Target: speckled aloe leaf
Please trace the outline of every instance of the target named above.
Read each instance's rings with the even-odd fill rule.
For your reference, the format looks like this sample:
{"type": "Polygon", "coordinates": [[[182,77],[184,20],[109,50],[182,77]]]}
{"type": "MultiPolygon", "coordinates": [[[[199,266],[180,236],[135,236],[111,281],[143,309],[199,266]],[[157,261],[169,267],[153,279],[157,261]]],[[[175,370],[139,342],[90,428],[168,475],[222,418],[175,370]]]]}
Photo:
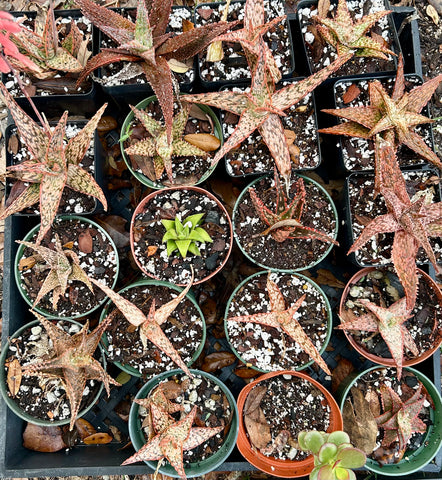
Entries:
{"type": "Polygon", "coordinates": [[[80,46],[83,40],[83,35],[79,28],[74,20],[71,20],[70,25],[70,31],[68,35],[62,40],[61,46],[66,50],[72,55],[77,55],[80,46]]]}
{"type": "Polygon", "coordinates": [[[336,47],[339,53],[343,53],[350,51],[359,56],[364,56],[364,55],[387,59],[387,54],[395,54],[383,45],[372,38],[364,35],[380,20],[392,11],[380,11],[365,15],[354,23],[345,0],[339,0],[337,9],[334,18],[318,16],[312,17],[324,27],[320,32],[326,29],[328,33],[324,35],[324,39],[336,47]],[[329,41],[332,36],[334,41],[329,41]]]}
{"type": "Polygon", "coordinates": [[[414,355],[418,355],[418,350],[410,333],[404,324],[411,315],[411,311],[407,306],[407,298],[403,297],[386,308],[375,304],[365,299],[358,300],[370,313],[357,317],[349,311],[346,317],[338,328],[346,330],[377,332],[381,335],[388,347],[398,371],[398,377],[400,380],[402,371],[404,352],[404,346],[408,348],[414,355]]]}
{"type": "Polygon", "coordinates": [[[56,332],[57,327],[38,313],[33,312],[47,331],[53,343],[56,356],[48,360],[43,360],[27,365],[23,370],[23,374],[50,378],[59,377],[63,382],[70,404],[71,413],[70,430],[72,430],[79,410],[87,380],[92,379],[102,381],[109,396],[110,390],[110,384],[119,385],[115,380],[106,373],[101,365],[93,356],[102,334],[109,324],[109,320],[100,323],[91,333],[87,333],[89,323],[88,320],[80,332],[72,336],[64,332],[56,332]]]}
{"type": "Polygon", "coordinates": [[[80,167],[76,165],[68,165],[68,169],[67,173],[66,184],[71,189],[96,198],[102,203],[104,209],[107,210],[107,201],[105,196],[101,188],[95,180],[90,174],[80,167]]]}
{"type": "MultiPolygon", "coordinates": [[[[380,119],[381,115],[378,108],[369,106],[361,106],[359,107],[352,107],[333,109],[326,109],[320,110],[325,113],[331,114],[344,119],[349,120],[351,124],[355,123],[363,127],[369,131],[380,119]]],[[[326,133],[333,133],[333,127],[330,129],[324,129],[319,131],[326,133]]],[[[345,135],[345,130],[341,127],[342,129],[339,134],[345,135]]],[[[354,136],[352,132],[351,132],[346,135],[354,136]]],[[[348,123],[338,124],[341,125],[346,125],[348,123]]]]}
{"type": "Polygon", "coordinates": [[[40,195],[40,188],[39,184],[31,184],[27,186],[19,196],[15,198],[13,202],[8,206],[4,210],[0,215],[0,219],[2,220],[13,214],[21,211],[35,204],[39,201],[40,195]]]}
{"type": "Polygon", "coordinates": [[[153,300],[147,316],[137,307],[131,302],[120,295],[105,285],[91,278],[90,281],[102,290],[112,301],[129,322],[136,327],[139,327],[140,340],[141,340],[145,349],[147,346],[147,339],[151,342],[176,363],[182,369],[190,376],[190,372],[185,364],[172,344],[161,329],[160,325],[164,323],[189,290],[193,280],[187,285],[184,295],[178,296],[163,306],[156,310],[155,305],[155,300],[153,300]]]}
{"type": "Polygon", "coordinates": [[[399,441],[399,460],[402,458],[407,448],[408,441],[413,433],[425,433],[428,427],[418,416],[422,409],[425,401],[425,395],[421,396],[422,390],[422,385],[421,383],[415,393],[407,400],[404,403],[399,396],[392,388],[382,384],[380,388],[382,399],[382,403],[391,405],[391,409],[385,412],[375,419],[379,427],[385,429],[385,434],[382,445],[388,447],[394,442],[399,441]]]}
{"type": "Polygon", "coordinates": [[[182,95],[181,98],[183,101],[202,104],[211,106],[228,111],[237,115],[241,115],[243,111],[247,108],[248,102],[247,95],[241,92],[225,91],[218,92],[211,92],[199,94],[186,95],[182,95]]]}
{"type": "Polygon", "coordinates": [[[54,291],[53,296],[53,307],[56,311],[59,297],[65,294],[68,285],[68,281],[79,281],[85,284],[92,292],[92,286],[87,275],[81,267],[78,257],[72,250],[64,250],[57,234],[55,237],[55,250],[28,242],[24,241],[16,241],[21,244],[35,251],[38,255],[48,266],[50,270],[41,287],[34,302],[34,306],[38,304],[43,297],[49,292],[54,291]]]}
{"type": "Polygon", "coordinates": [[[284,298],[277,284],[270,279],[270,272],[267,278],[267,290],[269,298],[270,311],[269,312],[238,316],[234,317],[230,317],[226,320],[244,323],[256,323],[280,329],[298,343],[301,347],[327,374],[331,374],[327,365],[320,355],[313,343],[294,316],[306,298],[306,294],[302,295],[293,306],[287,309],[284,298]]]}

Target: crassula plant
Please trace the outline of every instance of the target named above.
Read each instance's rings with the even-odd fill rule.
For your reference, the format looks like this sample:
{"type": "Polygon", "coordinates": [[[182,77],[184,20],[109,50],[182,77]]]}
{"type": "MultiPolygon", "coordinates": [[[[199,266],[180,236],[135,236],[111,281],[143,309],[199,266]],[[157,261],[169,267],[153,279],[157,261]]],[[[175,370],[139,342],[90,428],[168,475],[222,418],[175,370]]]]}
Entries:
{"type": "Polygon", "coordinates": [[[103,105],[89,121],[84,128],[66,143],[65,136],[66,125],[68,112],[64,113],[57,125],[52,130],[48,125],[40,126],[18,106],[2,83],[0,87],[7,106],[16,124],[21,140],[29,152],[29,158],[15,165],[9,166],[6,171],[6,177],[12,177],[21,183],[12,201],[0,216],[1,220],[39,202],[39,208],[41,219],[40,230],[36,241],[38,245],[51,226],[57,213],[63,191],[66,187],[96,198],[107,208],[107,202],[103,192],[93,177],[79,165],[89,147],[92,136],[107,105],[103,105]]]}
{"type": "Polygon", "coordinates": [[[77,3],[86,17],[92,21],[95,26],[117,43],[117,48],[104,49],[89,60],[80,77],[79,82],[96,69],[112,63],[123,62],[135,62],[140,65],[160,104],[165,119],[167,138],[169,142],[172,134],[174,96],[173,75],[168,62],[172,59],[182,61],[191,58],[204,48],[215,38],[234,26],[236,22],[231,23],[221,22],[198,28],[194,28],[176,36],[166,32],[173,0],[154,0],[148,8],[145,0],[138,0],[137,14],[135,23],[119,14],[104,7],[99,6],[91,0],[79,0],[77,3]]]}
{"type": "Polygon", "coordinates": [[[352,469],[362,468],[366,461],[366,456],[364,452],[356,448],[351,444],[349,435],[343,431],[336,431],[329,433],[312,430],[310,431],[303,431],[299,433],[298,438],[299,447],[303,450],[312,452],[314,456],[314,468],[309,476],[310,480],[356,480],[356,476],[352,469]]]}
{"type": "Polygon", "coordinates": [[[165,219],[161,220],[162,224],[166,228],[166,232],[163,237],[162,242],[167,244],[167,255],[170,256],[174,251],[178,250],[183,259],[189,253],[200,256],[200,252],[198,246],[199,243],[213,242],[213,241],[209,234],[200,226],[203,222],[204,213],[200,214],[196,214],[186,217],[182,222],[178,216],[173,220],[169,220],[165,219]]]}

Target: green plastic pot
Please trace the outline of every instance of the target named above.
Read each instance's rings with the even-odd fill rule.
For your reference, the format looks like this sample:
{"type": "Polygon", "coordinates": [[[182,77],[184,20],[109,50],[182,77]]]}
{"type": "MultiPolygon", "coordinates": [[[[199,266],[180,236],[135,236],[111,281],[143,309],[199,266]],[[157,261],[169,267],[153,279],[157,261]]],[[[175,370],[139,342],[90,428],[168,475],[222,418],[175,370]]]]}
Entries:
{"type": "MultiPolygon", "coordinates": [[[[388,476],[405,476],[421,470],[433,460],[442,445],[442,401],[440,393],[432,382],[422,372],[410,367],[406,367],[403,371],[408,371],[414,374],[423,385],[428,392],[432,399],[434,404],[434,410],[430,408],[430,418],[433,423],[427,430],[426,435],[419,449],[413,452],[406,453],[401,461],[396,464],[383,465],[382,467],[375,461],[367,457],[365,467],[369,470],[377,474],[388,476]]],[[[338,390],[339,402],[341,411],[351,388],[362,376],[374,370],[388,367],[374,366],[355,376],[350,376],[345,383],[344,387],[338,390]]]]}
{"type": "MultiPolygon", "coordinates": [[[[198,375],[206,378],[218,385],[227,397],[233,414],[228,434],[221,448],[214,454],[207,458],[196,463],[191,463],[185,467],[185,471],[187,478],[197,477],[213,471],[226,460],[235,446],[238,434],[239,423],[238,418],[238,411],[234,397],[225,384],[211,374],[197,370],[189,370],[194,375],[198,375]]],[[[142,429],[138,413],[140,407],[137,403],[133,402],[129,414],[129,433],[132,444],[137,452],[146,442],[142,429]]],[[[185,372],[179,369],[165,372],[155,377],[145,384],[136,395],[136,399],[146,398],[152,389],[161,382],[174,375],[185,372]]],[[[159,472],[172,477],[179,477],[176,471],[167,461],[159,468],[159,472]]],[[[145,462],[151,469],[156,469],[157,465],[157,461],[147,461],[145,462]]]]}
{"type": "MultiPolygon", "coordinates": [[[[18,337],[26,330],[41,325],[37,319],[21,327],[14,334],[9,337],[9,343],[5,344],[0,356],[0,392],[6,405],[19,417],[25,421],[37,425],[46,427],[49,426],[62,426],[70,423],[70,417],[63,420],[44,420],[34,417],[21,409],[19,407],[8,395],[7,381],[7,377],[5,369],[5,363],[9,349],[10,340],[18,337]]],[[[103,383],[101,383],[97,393],[88,406],[79,412],[77,418],[80,418],[86,414],[94,405],[98,400],[104,387],[103,383]]],[[[70,322],[79,326],[82,327],[80,323],[71,319],[64,319],[59,319],[60,320],[70,322]]],[[[105,357],[104,353],[100,348],[103,368],[106,367],[105,357]]]]}
{"type": "MultiPolygon", "coordinates": [[[[194,363],[201,353],[204,347],[206,338],[206,326],[204,316],[191,290],[185,296],[190,300],[197,310],[202,320],[202,337],[200,345],[193,355],[191,361],[186,365],[189,367],[194,363]]],[[[147,286],[151,285],[156,286],[161,286],[178,292],[180,292],[184,289],[168,282],[157,280],[140,280],[125,287],[118,292],[120,294],[126,291],[139,286],[147,286]]],[[[141,372],[129,365],[125,365],[120,362],[111,362],[123,371],[132,376],[142,377],[141,372]]],[[[99,320],[101,323],[108,314],[110,307],[113,303],[109,300],[102,312],[99,320]]],[[[102,337],[102,342],[106,350],[109,345],[109,342],[105,331],[102,337]]]]}
{"type": "MultiPolygon", "coordinates": [[[[154,182],[142,173],[135,170],[132,166],[130,159],[126,154],[124,148],[124,142],[128,134],[129,134],[130,126],[134,118],[134,114],[131,110],[125,119],[121,129],[120,142],[120,147],[123,159],[132,175],[141,183],[153,189],[160,189],[168,187],[159,182],[154,182]]],[[[219,120],[213,109],[205,105],[196,104],[199,108],[211,118],[214,126],[214,130],[213,134],[220,140],[222,147],[223,141],[223,137],[222,128],[219,120]]],[[[137,109],[142,110],[146,108],[150,103],[157,100],[157,96],[153,95],[136,104],[137,109]]],[[[205,181],[212,173],[216,167],[216,165],[208,167],[208,169],[197,182],[187,184],[190,185],[197,185],[205,181]]]]}
{"type": "MultiPolygon", "coordinates": [[[[263,272],[258,272],[248,277],[235,288],[227,303],[224,316],[224,328],[226,337],[229,342],[229,346],[238,359],[245,364],[250,365],[250,368],[263,373],[268,373],[272,370],[265,370],[249,364],[233,346],[230,340],[227,325],[227,321],[229,314],[229,308],[232,301],[237,293],[241,292],[242,288],[256,277],[262,275],[267,275],[267,271],[263,272]]],[[[319,352],[322,355],[326,348],[330,340],[333,328],[332,311],[327,297],[321,288],[314,281],[303,275],[298,273],[292,273],[292,275],[301,279],[308,283],[322,295],[326,306],[327,314],[327,331],[325,340],[319,352]]],[[[306,369],[315,362],[311,359],[310,361],[292,370],[299,371],[306,369]]]]}
{"type": "MultiPolygon", "coordinates": [[[[107,298],[106,296],[95,306],[89,310],[72,316],[67,316],[57,315],[37,306],[39,305],[33,306],[33,301],[22,286],[21,281],[21,275],[18,266],[26,247],[22,244],[20,244],[17,251],[14,263],[14,272],[16,284],[19,291],[23,298],[28,304],[34,310],[47,318],[56,319],[75,319],[87,316],[99,308],[106,302],[107,298]]],[[[98,229],[107,239],[107,240],[112,247],[115,253],[116,263],[116,267],[115,278],[110,288],[114,288],[118,279],[119,269],[119,258],[117,248],[110,235],[98,224],[88,218],[74,215],[62,215],[57,217],[56,221],[77,220],[91,225],[98,229]]],[[[40,225],[37,225],[27,233],[23,241],[31,241],[33,237],[37,235],[40,225]]]]}
{"type": "MultiPolygon", "coordinates": [[[[317,257],[314,261],[307,265],[296,267],[298,268],[278,268],[264,263],[265,256],[263,256],[261,260],[254,259],[244,248],[236,232],[236,228],[237,210],[248,190],[263,179],[272,175],[269,174],[258,178],[245,187],[239,196],[235,204],[232,217],[233,233],[236,243],[245,257],[255,264],[265,269],[285,273],[294,273],[312,268],[322,261],[330,252],[334,245],[330,243],[322,255],[317,257]]],[[[319,183],[308,177],[301,175],[296,175],[304,180],[304,182],[314,184],[325,196],[332,208],[335,219],[335,228],[332,237],[336,240],[338,232],[338,215],[335,204],[328,193],[319,183]]],[[[296,257],[296,248],[293,252],[293,257],[296,257]]]]}

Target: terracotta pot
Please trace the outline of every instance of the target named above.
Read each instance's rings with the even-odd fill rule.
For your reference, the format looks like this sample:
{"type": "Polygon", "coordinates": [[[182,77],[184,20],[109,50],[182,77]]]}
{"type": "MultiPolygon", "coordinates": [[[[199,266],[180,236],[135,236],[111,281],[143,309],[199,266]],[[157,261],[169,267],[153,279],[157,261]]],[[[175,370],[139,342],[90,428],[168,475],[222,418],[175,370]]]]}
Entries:
{"type": "MultiPolygon", "coordinates": [[[[188,283],[179,283],[168,277],[161,278],[151,272],[141,263],[135,250],[134,241],[134,229],[137,216],[141,214],[145,211],[145,206],[153,199],[157,196],[162,195],[168,192],[185,191],[193,191],[205,196],[213,201],[221,211],[227,223],[228,237],[226,241],[227,252],[221,264],[207,276],[200,278],[195,274],[194,285],[199,284],[209,279],[216,274],[223,268],[227,261],[231,252],[233,241],[233,232],[231,220],[226,210],[220,201],[211,193],[199,187],[193,186],[177,186],[179,187],[167,188],[153,192],[144,198],[136,208],[132,217],[130,228],[130,243],[133,256],[140,270],[146,275],[157,280],[163,280],[172,282],[179,286],[186,286],[188,283]]],[[[193,255],[185,258],[191,259],[187,263],[191,264],[192,259],[195,258],[193,255]]],[[[193,213],[188,212],[187,216],[193,213]]],[[[175,266],[171,265],[172,269],[175,266]]]]}
{"type": "MultiPolygon", "coordinates": [[[[350,332],[344,330],[344,333],[347,339],[354,349],[364,357],[374,363],[390,367],[395,367],[396,365],[392,358],[384,358],[369,352],[358,343],[350,332]]],[[[357,281],[369,273],[378,270],[382,270],[382,268],[376,267],[366,267],[354,274],[345,287],[341,298],[339,310],[339,315],[342,316],[350,289],[357,281]]],[[[420,356],[408,359],[404,358],[403,363],[404,367],[415,365],[422,362],[433,355],[440,346],[442,342],[442,334],[432,348],[426,351],[420,356]]],[[[432,288],[436,294],[439,300],[439,304],[442,305],[442,293],[437,284],[429,275],[417,267],[418,272],[432,288]]]]}
{"type": "Polygon", "coordinates": [[[314,459],[312,454],[302,461],[281,460],[266,456],[252,448],[246,432],[243,416],[243,410],[246,398],[255,385],[266,379],[281,375],[291,375],[311,382],[326,398],[331,410],[330,421],[328,432],[338,430],[342,430],[343,426],[342,416],[338,405],[330,393],[319,383],[306,374],[295,371],[286,370],[284,371],[272,372],[261,376],[242,389],[238,397],[237,402],[239,417],[239,430],[237,442],[237,447],[246,460],[260,470],[271,475],[283,478],[290,478],[301,477],[309,474],[314,469],[314,459]]]}

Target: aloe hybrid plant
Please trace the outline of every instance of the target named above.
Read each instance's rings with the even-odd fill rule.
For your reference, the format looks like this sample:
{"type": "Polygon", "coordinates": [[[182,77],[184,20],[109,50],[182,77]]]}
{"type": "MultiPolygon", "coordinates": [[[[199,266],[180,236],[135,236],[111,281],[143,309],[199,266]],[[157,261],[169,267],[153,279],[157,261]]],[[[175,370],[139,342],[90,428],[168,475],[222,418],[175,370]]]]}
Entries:
{"type": "Polygon", "coordinates": [[[225,91],[181,96],[184,101],[208,105],[228,111],[240,116],[238,124],[235,130],[218,151],[212,161],[213,166],[226,154],[244,141],[249,135],[258,130],[267,146],[284,181],[287,187],[290,181],[291,165],[290,153],[284,133],[284,128],[279,116],[285,116],[285,110],[296,104],[312,91],[348,60],[352,57],[350,53],[337,58],[333,63],[316,73],[299,82],[291,84],[283,88],[276,90],[274,81],[269,71],[267,56],[261,46],[255,69],[253,73],[250,92],[239,92],[225,91]]]}
{"type": "Polygon", "coordinates": [[[64,112],[59,122],[54,129],[44,128],[40,126],[18,106],[4,85],[0,82],[0,89],[3,94],[5,102],[16,124],[21,140],[29,152],[30,158],[16,165],[8,166],[5,176],[14,178],[21,182],[23,188],[20,192],[0,215],[0,219],[4,219],[9,216],[39,202],[41,221],[40,228],[36,241],[36,245],[40,243],[43,237],[50,228],[57,213],[63,190],[67,187],[71,189],[97,198],[107,210],[107,202],[103,192],[92,176],[79,165],[89,147],[92,136],[107,105],[103,105],[89,121],[84,128],[66,143],[65,134],[68,111],[64,112]]]}
{"type": "Polygon", "coordinates": [[[298,438],[299,447],[303,450],[312,452],[314,456],[314,468],[309,476],[309,480],[356,480],[356,476],[352,469],[362,468],[366,461],[366,456],[363,451],[354,447],[350,442],[350,437],[343,431],[336,431],[329,433],[312,430],[310,431],[303,431],[299,433],[298,438]]]}
{"type": "Polygon", "coordinates": [[[196,214],[186,217],[182,222],[178,216],[173,220],[161,219],[162,225],[167,229],[161,241],[167,245],[167,255],[170,256],[174,251],[178,250],[181,256],[185,258],[189,252],[197,256],[201,256],[197,243],[214,242],[210,236],[201,226],[204,213],[200,214],[196,214]]]}
{"type": "Polygon", "coordinates": [[[237,22],[221,22],[191,29],[177,36],[166,32],[172,5],[172,0],[152,0],[148,6],[145,0],[138,0],[137,14],[135,23],[113,11],[98,5],[91,0],[78,0],[77,3],[86,17],[98,28],[118,44],[117,48],[110,48],[104,49],[89,60],[79,79],[79,83],[95,69],[111,64],[125,61],[139,63],[160,104],[165,121],[168,142],[170,142],[172,130],[174,93],[172,73],[168,61],[172,60],[184,61],[194,56],[206,47],[218,36],[235,26],[237,22]]]}

